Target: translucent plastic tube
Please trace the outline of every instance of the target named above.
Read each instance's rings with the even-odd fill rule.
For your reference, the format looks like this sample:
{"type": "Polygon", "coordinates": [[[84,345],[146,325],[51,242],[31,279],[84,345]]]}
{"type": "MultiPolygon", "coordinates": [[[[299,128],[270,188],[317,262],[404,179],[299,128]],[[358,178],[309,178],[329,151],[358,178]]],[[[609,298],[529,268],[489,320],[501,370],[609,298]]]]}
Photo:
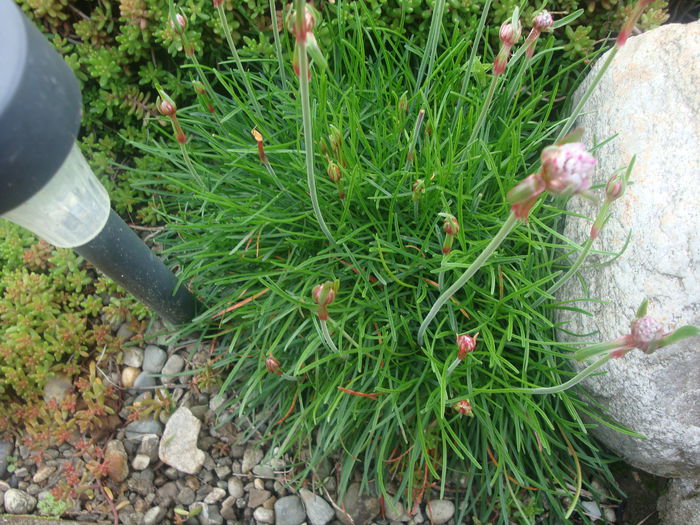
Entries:
{"type": "Polygon", "coordinates": [[[28,229],[46,241],[58,247],[71,248],[83,245],[95,238],[104,227],[109,217],[110,209],[110,201],[106,190],[98,180],[87,163],[78,147],[76,143],[57,172],[44,187],[22,204],[3,214],[2,217],[28,229]]]}

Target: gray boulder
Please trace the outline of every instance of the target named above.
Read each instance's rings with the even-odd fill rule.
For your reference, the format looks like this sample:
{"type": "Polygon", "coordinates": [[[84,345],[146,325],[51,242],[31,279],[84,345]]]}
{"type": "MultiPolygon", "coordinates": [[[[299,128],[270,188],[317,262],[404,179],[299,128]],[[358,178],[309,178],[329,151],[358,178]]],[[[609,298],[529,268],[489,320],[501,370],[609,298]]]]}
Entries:
{"type": "MultiPolygon", "coordinates": [[[[700,325],[700,101],[697,87],[700,83],[700,22],[686,25],[671,24],[628,40],[586,105],[579,123],[585,128],[588,145],[619,135],[599,150],[594,184],[604,184],[613,172],[637,156],[632,177],[634,183],[623,198],[613,204],[612,215],[593,248],[609,252],[622,251],[628,234],[632,235],[626,251],[610,265],[589,267],[582,271],[591,298],[608,302],[576,302],[568,304],[589,310],[591,317],[560,309],[557,319],[568,332],[592,335],[577,338],[561,331],[560,338],[566,342],[602,342],[629,333],[629,323],[643,298],[650,298],[649,313],[661,322],[666,330],[687,324],[700,325]]],[[[583,384],[613,420],[649,439],[640,439],[600,426],[593,432],[609,447],[633,465],[654,474],[672,477],[700,477],[700,340],[689,339],[648,356],[636,350],[619,359],[612,359],[603,369],[608,373],[587,379],[583,384]]],[[[567,221],[564,233],[576,242],[583,244],[591,228],[591,221],[571,216],[567,221]]],[[[586,296],[578,279],[573,279],[557,295],[562,302],[586,296]]],[[[597,209],[584,199],[570,199],[568,210],[592,219],[597,209]]],[[[607,256],[588,259],[592,263],[611,259],[607,256]]],[[[598,71],[594,66],[586,82],[598,71]]]]}
{"type": "Polygon", "coordinates": [[[687,480],[675,479],[670,482],[668,490],[658,501],[658,508],[661,521],[663,525],[700,525],[700,481],[696,480],[687,480]]]}

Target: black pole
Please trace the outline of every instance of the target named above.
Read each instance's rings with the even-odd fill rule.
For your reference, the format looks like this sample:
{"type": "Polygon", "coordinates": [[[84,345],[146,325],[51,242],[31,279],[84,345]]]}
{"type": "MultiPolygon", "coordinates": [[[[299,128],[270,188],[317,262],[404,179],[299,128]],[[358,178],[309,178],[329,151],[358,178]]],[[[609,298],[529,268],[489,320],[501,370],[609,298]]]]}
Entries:
{"type": "Polygon", "coordinates": [[[73,249],[79,254],[153,310],[170,323],[177,324],[188,322],[195,316],[196,301],[190,292],[183,286],[177,287],[177,278],[149,249],[144,243],[112,209],[110,215],[104,229],[91,241],[73,249]]]}

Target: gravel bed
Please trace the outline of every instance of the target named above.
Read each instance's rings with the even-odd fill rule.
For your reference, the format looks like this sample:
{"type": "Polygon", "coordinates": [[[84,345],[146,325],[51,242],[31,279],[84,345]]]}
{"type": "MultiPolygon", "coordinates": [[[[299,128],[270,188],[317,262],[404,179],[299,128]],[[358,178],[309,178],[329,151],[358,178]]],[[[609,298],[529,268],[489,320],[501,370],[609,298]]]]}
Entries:
{"type": "MultiPolygon", "coordinates": [[[[433,499],[407,513],[401,504],[396,508],[360,491],[360,483],[352,483],[342,501],[337,501],[335,475],[328,464],[318,474],[323,478],[296,490],[289,485],[286,458],[261,445],[262,435],[257,431],[246,441],[250,423],[244,419],[235,419],[215,429],[216,411],[221,402],[215,392],[192,391],[189,375],[177,375],[206,361],[208,349],[197,347],[196,343],[168,346],[164,337],[154,337],[144,348],[126,346],[122,349],[121,364],[108,379],[123,389],[122,423],[103,448],[110,469],[103,483],[113,500],[107,511],[87,498],[80,502],[80,508],[69,509],[63,516],[79,521],[145,525],[185,523],[189,525],[302,525],[360,525],[374,523],[382,525],[433,523],[437,525],[454,523],[454,505],[448,500],[433,499]],[[129,422],[130,407],[153,396],[159,388],[175,401],[172,413],[161,412],[158,416],[129,422]]],[[[39,503],[65,478],[64,466],[72,462],[80,473],[89,459],[67,444],[44,450],[45,460],[40,464],[33,464],[30,451],[19,442],[0,441],[0,513],[23,515],[41,515],[39,503]]],[[[72,385],[60,376],[49,381],[45,390],[45,397],[61,397],[72,385]]],[[[116,332],[127,340],[132,336],[125,324],[116,332]]],[[[149,333],[158,333],[163,328],[156,324],[149,333]]]]}

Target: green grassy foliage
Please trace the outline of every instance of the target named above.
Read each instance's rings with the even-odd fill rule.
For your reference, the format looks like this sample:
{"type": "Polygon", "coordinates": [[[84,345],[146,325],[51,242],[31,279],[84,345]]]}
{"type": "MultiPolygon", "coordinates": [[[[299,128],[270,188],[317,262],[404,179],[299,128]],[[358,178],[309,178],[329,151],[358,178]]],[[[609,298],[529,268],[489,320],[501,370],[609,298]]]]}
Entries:
{"type": "MultiPolygon", "coordinates": [[[[88,160],[107,186],[116,210],[143,223],[154,224],[159,205],[133,189],[113,163],[133,165],[134,150],[126,145],[128,140],[147,141],[144,121],[156,115],[154,83],[159,83],[183,104],[194,101],[194,94],[185,81],[190,77],[177,67],[183,50],[168,23],[168,0],[101,0],[94,2],[58,0],[16,0],[18,4],[47,35],[75,72],[80,82],[84,101],[82,136],[88,160]]],[[[346,21],[360,19],[362,26],[383,27],[413,39],[414,45],[423,46],[427,38],[434,0],[372,0],[365,2],[317,2],[320,9],[346,21]]],[[[548,8],[563,14],[583,7],[586,14],[576,22],[576,26],[558,35],[566,49],[559,59],[569,64],[590,53],[596,41],[615,31],[628,10],[620,0],[594,1],[567,0],[551,4],[548,8]]],[[[244,59],[273,56],[271,22],[268,0],[225,1],[224,5],[233,40],[240,49],[244,59]]],[[[214,64],[226,56],[226,46],[221,24],[211,8],[211,0],[189,0],[183,4],[188,13],[188,34],[202,63],[214,64]]],[[[476,26],[485,4],[484,0],[449,1],[444,18],[444,27],[447,35],[463,35],[476,26]]],[[[519,4],[526,20],[543,5],[535,2],[525,3],[514,0],[496,0],[489,19],[494,43],[501,22],[509,17],[514,7],[519,4]]],[[[642,18],[641,28],[648,29],[662,23],[667,17],[666,0],[657,0],[642,18]]],[[[316,35],[323,44],[328,46],[330,36],[323,28],[316,35]]]]}
{"type": "Polygon", "coordinates": [[[476,126],[491,80],[492,51],[486,36],[476,42],[484,57],[470,55],[481,25],[458,33],[439,29],[432,34],[442,42],[434,55],[392,28],[364,24],[365,14],[346,18],[340,1],[315,32],[326,35],[328,69],[311,68],[311,137],[302,133],[298,82],[286,64],[288,85],[283,85],[274,58],[246,65],[262,114],[256,113],[239,70],[232,62],[202,69],[213,89],[214,114],[197,105],[181,109],[177,115],[188,137],[184,158],[169,129],[153,127],[155,138],[143,151],[171,163],[169,171],[141,170],[141,188],[151,188],[164,202],[169,229],[161,239],[169,255],[182,264],[182,276],[208,308],[189,329],[210,329],[217,369],[227,374],[222,390],[227,407],[247,416],[275,444],[295,458],[295,480],[303,479],[331,454],[339,458],[340,492],[358,475],[364,487],[386,497],[420,501],[429,485],[444,491],[446,484],[461,480],[465,495],[457,495],[461,518],[472,515],[485,522],[530,522],[537,516],[558,524],[572,511],[581,485],[598,494],[589,481],[611,476],[580,415],[599,418],[590,402],[569,391],[537,397],[516,389],[561,384],[573,375],[566,364],[571,354],[556,342],[551,303],[531,305],[568,265],[567,257],[584,239],[568,240],[557,233],[564,212],[552,202],[539,203],[527,226],[516,229],[429,328],[424,347],[415,342],[419,324],[438,295],[439,283],[449,284],[478,255],[508,216],[507,191],[536,168],[540,151],[553,141],[561,126],[553,112],[561,85],[574,68],[553,67],[561,50],[553,36],[542,38],[532,63],[518,53],[498,82],[483,126],[476,126]],[[311,293],[316,284],[338,280],[340,289],[329,308],[328,330],[337,354],[326,341],[311,293]],[[336,243],[330,245],[312,211],[303,150],[313,140],[316,153],[312,160],[321,211],[336,243]],[[457,355],[456,333],[480,333],[477,347],[449,377],[446,371],[457,355]],[[442,212],[456,215],[460,226],[450,255],[442,257],[442,212]],[[262,164],[251,130],[260,132],[270,167],[262,164]],[[474,417],[461,416],[452,406],[465,398],[471,402],[474,417]],[[418,178],[426,184],[420,200],[414,201],[412,187],[418,178]],[[339,186],[325,175],[332,164],[340,168],[339,186]],[[425,122],[413,136],[418,110],[425,109],[425,122]],[[422,83],[415,75],[422,57],[422,83]]]}

